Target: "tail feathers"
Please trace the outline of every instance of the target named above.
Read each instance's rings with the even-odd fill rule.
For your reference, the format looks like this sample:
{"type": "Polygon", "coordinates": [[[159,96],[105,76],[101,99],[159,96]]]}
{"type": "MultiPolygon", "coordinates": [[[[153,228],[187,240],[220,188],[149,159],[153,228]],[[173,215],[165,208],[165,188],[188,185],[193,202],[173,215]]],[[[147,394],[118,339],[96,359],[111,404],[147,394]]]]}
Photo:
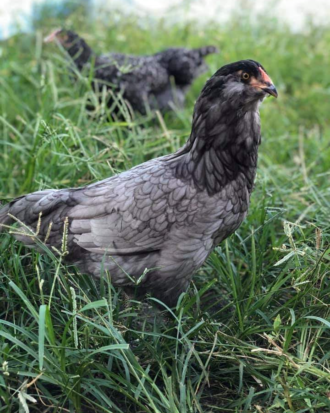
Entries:
{"type": "Polygon", "coordinates": [[[60,191],[52,190],[43,190],[45,191],[40,191],[19,197],[2,207],[0,205],[0,233],[6,230],[6,226],[10,225],[18,221],[20,221],[26,225],[30,225],[38,221],[39,213],[47,214],[52,207],[56,206],[59,200],[56,196],[60,191]]]}
{"type": "Polygon", "coordinates": [[[8,214],[10,210],[10,204],[8,204],[6,205],[0,209],[0,233],[4,231],[5,230],[7,225],[9,225],[13,223],[13,220],[8,214]]]}
{"type": "MultiPolygon", "coordinates": [[[[0,234],[8,230],[11,225],[18,221],[22,222],[20,215],[22,215],[22,210],[18,211],[17,206],[22,203],[26,208],[27,204],[24,196],[14,200],[0,209],[0,234]]],[[[40,252],[44,251],[40,248],[39,248],[35,241],[35,238],[29,233],[25,230],[20,233],[18,232],[13,233],[14,238],[19,241],[20,241],[28,247],[32,247],[40,252]]],[[[33,231],[32,227],[30,231],[33,231]]]]}
{"type": "Polygon", "coordinates": [[[26,207],[26,203],[25,199],[25,195],[18,197],[13,200],[4,206],[2,208],[0,204],[0,233],[6,231],[7,227],[17,222],[17,219],[22,220],[23,216],[22,217],[22,212],[26,207]]]}
{"type": "Polygon", "coordinates": [[[210,54],[214,54],[219,53],[219,49],[215,46],[209,45],[211,46],[205,46],[197,49],[197,50],[202,58],[210,54]]]}
{"type": "Polygon", "coordinates": [[[32,193],[15,199],[0,209],[0,233],[8,230],[8,227],[17,222],[18,224],[18,230],[13,233],[14,238],[20,241],[27,246],[41,251],[36,242],[36,236],[41,241],[57,247],[61,247],[63,238],[63,227],[68,208],[70,191],[64,190],[45,190],[32,193]]]}

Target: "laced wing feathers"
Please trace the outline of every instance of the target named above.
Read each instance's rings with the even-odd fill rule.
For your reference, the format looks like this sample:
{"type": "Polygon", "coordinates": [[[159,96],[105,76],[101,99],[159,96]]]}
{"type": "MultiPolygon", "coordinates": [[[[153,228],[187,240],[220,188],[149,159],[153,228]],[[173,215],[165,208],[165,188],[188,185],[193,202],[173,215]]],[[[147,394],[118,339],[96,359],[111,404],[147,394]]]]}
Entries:
{"type": "Polygon", "coordinates": [[[120,255],[135,254],[161,250],[167,238],[173,224],[188,217],[183,213],[189,209],[189,203],[181,203],[174,200],[183,200],[185,193],[183,187],[178,191],[174,181],[180,181],[173,178],[171,171],[162,167],[162,162],[151,162],[147,168],[143,165],[102,184],[85,188],[75,194],[76,205],[69,211],[70,227],[70,233],[74,235],[74,240],[78,245],[86,250],[94,253],[120,255]],[[176,209],[181,208],[182,212],[173,209],[176,204],[176,209]],[[163,174],[158,174],[160,169],[163,174]]]}

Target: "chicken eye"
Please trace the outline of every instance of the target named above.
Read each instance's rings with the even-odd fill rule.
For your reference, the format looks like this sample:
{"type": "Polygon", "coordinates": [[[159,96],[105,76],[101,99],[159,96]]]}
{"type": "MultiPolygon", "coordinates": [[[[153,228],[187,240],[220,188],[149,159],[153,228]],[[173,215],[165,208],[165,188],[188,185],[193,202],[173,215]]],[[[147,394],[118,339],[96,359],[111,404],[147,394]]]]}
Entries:
{"type": "Polygon", "coordinates": [[[248,80],[250,76],[248,73],[244,72],[242,76],[242,77],[244,80],[248,80]]]}

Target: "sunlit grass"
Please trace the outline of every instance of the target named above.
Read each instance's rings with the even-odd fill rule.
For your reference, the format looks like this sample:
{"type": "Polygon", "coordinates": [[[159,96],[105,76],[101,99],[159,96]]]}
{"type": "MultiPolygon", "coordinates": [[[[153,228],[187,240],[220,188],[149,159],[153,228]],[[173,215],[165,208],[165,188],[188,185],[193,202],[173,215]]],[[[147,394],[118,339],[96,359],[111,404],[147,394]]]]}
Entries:
{"type": "Polygon", "coordinates": [[[262,141],[257,181],[248,218],[237,233],[216,249],[196,276],[187,294],[181,297],[176,310],[167,309],[149,299],[142,303],[127,298],[122,291],[113,288],[108,276],[99,282],[66,266],[49,251],[42,255],[25,248],[5,233],[0,239],[0,412],[44,412],[148,412],[152,413],[231,412],[277,413],[282,412],[327,412],[330,408],[330,310],[329,247],[330,207],[329,176],[330,156],[329,133],[330,93],[329,49],[330,29],[311,27],[308,34],[295,34],[266,18],[251,26],[246,17],[234,18],[224,28],[215,23],[203,28],[190,23],[170,26],[165,22],[156,23],[109,15],[93,22],[71,15],[71,25],[80,31],[97,51],[155,52],[168,46],[197,46],[213,43],[221,48],[220,56],[209,56],[210,72],[196,81],[188,97],[186,109],[163,116],[155,114],[112,121],[105,105],[97,101],[91,89],[89,79],[70,80],[67,61],[57,48],[42,45],[42,38],[50,29],[49,24],[40,23],[45,28],[34,35],[19,35],[2,43],[2,57],[0,63],[0,197],[7,200],[27,192],[45,188],[79,186],[129,168],[151,158],[176,150],[189,134],[193,104],[206,78],[223,64],[243,58],[253,58],[264,65],[279,90],[279,100],[267,99],[262,106],[262,141]],[[85,105],[92,100],[95,105],[94,113],[86,113],[85,105]]]}

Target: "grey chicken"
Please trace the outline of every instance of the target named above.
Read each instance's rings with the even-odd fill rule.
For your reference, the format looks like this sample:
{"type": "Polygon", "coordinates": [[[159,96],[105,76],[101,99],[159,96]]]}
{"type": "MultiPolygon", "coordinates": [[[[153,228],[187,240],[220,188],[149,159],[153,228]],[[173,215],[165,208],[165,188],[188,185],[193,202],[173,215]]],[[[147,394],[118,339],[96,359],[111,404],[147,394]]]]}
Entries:
{"type": "MultiPolygon", "coordinates": [[[[88,69],[93,65],[93,86],[95,90],[101,90],[103,84],[117,93],[121,93],[123,97],[133,109],[143,114],[147,112],[145,108],[156,109],[163,111],[173,109],[173,104],[179,107],[183,105],[186,94],[195,78],[207,71],[208,67],[203,58],[208,55],[217,52],[217,48],[213,46],[202,47],[197,49],[171,48],[157,54],[145,56],[136,56],[114,53],[103,55],[96,55],[83,39],[72,31],[59,29],[46,38],[47,42],[56,40],[63,46],[79,70],[88,69]],[[174,81],[174,86],[171,81],[171,77],[174,81]]],[[[108,106],[113,105],[113,99],[109,99],[108,106]]]]}
{"type": "MultiPolygon", "coordinates": [[[[265,69],[256,61],[244,60],[221,67],[206,83],[195,105],[190,136],[186,144],[176,153],[151,160],[120,174],[81,188],[39,191],[17,198],[0,210],[0,223],[7,225],[14,223],[13,216],[35,231],[39,227],[39,238],[49,246],[61,247],[64,223],[67,219],[67,262],[75,264],[82,272],[98,277],[105,271],[109,271],[114,285],[129,287],[148,269],[139,286],[140,292],[148,292],[171,305],[175,303],[179,295],[188,287],[191,277],[204,262],[214,248],[238,228],[246,216],[256,173],[260,130],[259,105],[267,94],[277,97],[277,92],[265,69]]],[[[34,239],[23,235],[14,236],[30,247],[36,247],[34,239]]]]}

